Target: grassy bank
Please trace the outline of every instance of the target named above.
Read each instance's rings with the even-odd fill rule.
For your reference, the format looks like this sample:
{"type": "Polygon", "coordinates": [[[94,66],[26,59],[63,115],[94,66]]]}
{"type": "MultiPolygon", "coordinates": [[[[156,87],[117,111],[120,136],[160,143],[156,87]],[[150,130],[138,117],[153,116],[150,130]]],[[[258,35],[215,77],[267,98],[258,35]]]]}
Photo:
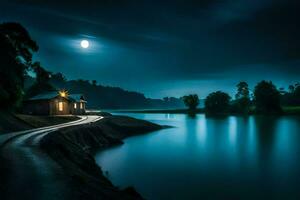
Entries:
{"type": "Polygon", "coordinates": [[[73,121],[80,119],[79,117],[73,116],[38,116],[30,115],[16,114],[15,116],[19,119],[30,125],[35,128],[48,126],[55,125],[68,122],[73,121]]]}
{"type": "Polygon", "coordinates": [[[283,108],[283,112],[286,114],[293,114],[300,115],[300,106],[286,106],[284,107],[283,108]]]}
{"type": "Polygon", "coordinates": [[[0,134],[8,133],[11,132],[27,130],[29,129],[55,125],[72,121],[79,119],[78,117],[74,116],[38,116],[30,115],[16,114],[7,112],[4,112],[0,113],[0,134]]]}
{"type": "Polygon", "coordinates": [[[93,156],[93,152],[103,148],[106,148],[118,144],[122,144],[122,139],[131,136],[158,130],[165,127],[150,122],[123,116],[108,116],[101,120],[92,124],[77,126],[73,127],[69,127],[50,133],[43,138],[41,142],[41,148],[62,167],[67,178],[72,180],[70,187],[74,191],[72,200],[79,200],[83,199],[96,200],[101,199],[136,200],[144,199],[131,187],[127,188],[121,190],[113,185],[103,174],[101,168],[97,165],[93,156]]]}
{"type": "Polygon", "coordinates": [[[34,127],[30,125],[16,117],[15,115],[9,112],[0,112],[0,134],[5,134],[3,133],[18,131],[25,130],[33,128],[34,127]]]}

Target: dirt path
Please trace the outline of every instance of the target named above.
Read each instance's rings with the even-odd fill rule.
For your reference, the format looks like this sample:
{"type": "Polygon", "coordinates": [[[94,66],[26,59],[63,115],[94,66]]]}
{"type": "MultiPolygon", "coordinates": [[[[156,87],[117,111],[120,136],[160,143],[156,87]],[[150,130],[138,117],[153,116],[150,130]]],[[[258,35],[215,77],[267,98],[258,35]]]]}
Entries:
{"type": "Polygon", "coordinates": [[[51,132],[56,130],[70,126],[74,126],[91,123],[102,119],[104,117],[96,116],[82,116],[79,120],[62,124],[41,128],[7,134],[0,136],[0,157],[1,161],[0,172],[0,192],[1,194],[0,199],[28,199],[32,200],[37,199],[49,200],[72,199],[72,196],[75,195],[76,191],[70,191],[68,185],[70,184],[71,180],[65,176],[61,167],[38,148],[39,141],[46,135],[51,132]]]}

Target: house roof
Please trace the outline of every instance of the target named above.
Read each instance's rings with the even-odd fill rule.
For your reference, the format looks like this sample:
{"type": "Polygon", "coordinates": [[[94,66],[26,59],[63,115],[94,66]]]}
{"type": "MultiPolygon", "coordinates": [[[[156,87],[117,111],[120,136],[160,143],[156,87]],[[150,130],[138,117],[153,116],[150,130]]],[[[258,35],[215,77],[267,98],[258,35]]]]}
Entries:
{"type": "Polygon", "coordinates": [[[60,94],[56,91],[52,91],[54,92],[49,92],[40,94],[33,97],[28,100],[45,100],[52,99],[58,96],[60,94]]]}
{"type": "Polygon", "coordinates": [[[85,100],[82,94],[70,94],[69,96],[68,94],[68,99],[69,99],[76,102],[82,101],[86,101],[85,100]]]}
{"type": "MultiPolygon", "coordinates": [[[[56,91],[52,91],[54,92],[49,92],[40,94],[33,97],[27,100],[30,100],[28,101],[37,100],[48,100],[56,98],[60,94],[56,91]]],[[[78,102],[81,101],[85,101],[85,99],[84,99],[82,94],[69,94],[67,98],[65,99],[70,99],[68,100],[78,102]]]]}

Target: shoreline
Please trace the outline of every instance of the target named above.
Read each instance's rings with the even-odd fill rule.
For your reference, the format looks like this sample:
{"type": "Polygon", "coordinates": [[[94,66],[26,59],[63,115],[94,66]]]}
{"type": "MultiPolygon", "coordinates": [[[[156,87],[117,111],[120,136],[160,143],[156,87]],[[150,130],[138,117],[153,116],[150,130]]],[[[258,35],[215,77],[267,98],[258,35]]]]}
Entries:
{"type": "Polygon", "coordinates": [[[263,115],[276,115],[280,116],[293,115],[300,115],[300,106],[284,106],[282,107],[283,113],[256,113],[252,111],[252,112],[246,114],[233,112],[220,113],[216,114],[212,114],[206,113],[204,108],[200,108],[196,109],[196,111],[191,113],[188,109],[140,109],[134,110],[130,109],[126,110],[127,109],[121,110],[110,110],[110,112],[119,113],[133,113],[152,114],[193,114],[191,115],[200,114],[205,114],[211,116],[230,116],[228,115],[237,116],[249,116],[258,115],[256,116],[263,115]]]}
{"type": "Polygon", "coordinates": [[[144,199],[133,187],[128,187],[122,190],[113,185],[105,176],[100,166],[97,165],[94,157],[95,153],[113,146],[123,144],[123,139],[131,136],[144,134],[168,127],[158,125],[150,122],[125,116],[109,116],[98,122],[92,124],[65,128],[48,134],[41,141],[40,146],[42,150],[61,166],[66,174],[72,181],[72,190],[77,191],[78,194],[75,199],[119,199],[144,199]]]}
{"type": "MultiPolygon", "coordinates": [[[[130,110],[123,109],[125,110],[114,110],[116,111],[110,110],[110,112],[117,113],[145,113],[154,114],[189,114],[189,110],[187,109],[148,109],[132,110],[128,109],[130,110]]],[[[198,114],[203,114],[205,113],[204,109],[200,108],[202,109],[197,109],[195,113],[198,114]]]]}

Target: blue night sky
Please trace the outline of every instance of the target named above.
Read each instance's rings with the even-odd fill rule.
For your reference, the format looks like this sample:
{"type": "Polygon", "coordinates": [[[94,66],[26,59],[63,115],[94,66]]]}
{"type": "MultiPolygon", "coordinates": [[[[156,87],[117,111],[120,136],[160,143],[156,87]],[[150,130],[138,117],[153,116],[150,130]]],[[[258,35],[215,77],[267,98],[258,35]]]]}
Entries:
{"type": "Polygon", "coordinates": [[[46,69],[55,72],[62,72],[69,79],[80,79],[97,80],[99,84],[123,87],[124,89],[142,92],[148,97],[181,96],[192,92],[198,93],[202,99],[210,92],[217,90],[222,90],[234,94],[237,81],[246,80],[252,88],[255,83],[263,79],[274,81],[277,86],[282,87],[300,80],[300,14],[299,10],[300,2],[295,0],[183,0],[152,1],[148,0],[112,0],[92,1],[80,0],[76,1],[32,0],[1,0],[0,7],[0,22],[17,21],[23,24],[38,43],[40,47],[35,59],[40,61],[46,69]],[[90,41],[90,48],[84,49],[79,46],[82,39],[90,41]]]}

